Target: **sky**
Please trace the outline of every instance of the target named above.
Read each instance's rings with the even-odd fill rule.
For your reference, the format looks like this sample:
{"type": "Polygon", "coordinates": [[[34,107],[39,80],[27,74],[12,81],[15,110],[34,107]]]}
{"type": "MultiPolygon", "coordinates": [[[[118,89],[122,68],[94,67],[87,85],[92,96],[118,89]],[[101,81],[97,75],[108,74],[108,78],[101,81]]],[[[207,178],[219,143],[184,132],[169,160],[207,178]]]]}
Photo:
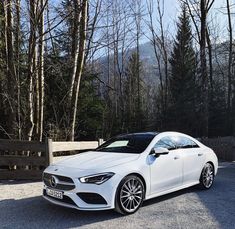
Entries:
{"type": "MultiPolygon", "coordinates": [[[[226,0],[215,0],[215,1],[208,17],[208,21],[212,29],[211,32],[211,39],[216,42],[220,42],[228,40],[227,15],[222,12],[226,12],[226,0]]],[[[168,36],[170,39],[174,39],[176,31],[176,22],[178,17],[180,13],[180,5],[179,0],[164,0],[164,28],[168,31],[168,36]]],[[[149,41],[148,36],[151,37],[151,34],[149,30],[147,25],[145,23],[143,35],[140,42],[145,43],[149,41]]],[[[54,7],[59,6],[62,0],[49,0],[49,5],[51,6],[50,13],[51,18],[54,11],[54,7]]],[[[233,10],[234,14],[233,19],[232,17],[234,31],[235,29],[235,22],[234,18],[235,14],[235,0],[230,0],[230,4],[234,4],[233,10]]],[[[28,0],[22,0],[22,6],[27,16],[27,10],[24,6],[27,4],[24,2],[28,0]]],[[[103,0],[104,3],[107,3],[108,0],[103,0]]],[[[122,1],[132,1],[130,0],[119,0],[122,1]]],[[[145,0],[141,1],[146,5],[145,0]]],[[[156,5],[157,0],[153,0],[156,5]]],[[[157,24],[155,28],[160,28],[157,24]]],[[[155,23],[156,23],[156,18],[154,19],[155,23]]],[[[156,11],[156,6],[154,10],[156,11]]],[[[163,0],[159,1],[163,2],[163,0]]],[[[235,35],[235,30],[234,33],[235,35]]]]}
{"type": "MultiPolygon", "coordinates": [[[[208,21],[211,26],[216,23],[216,28],[217,32],[220,37],[220,40],[226,40],[226,36],[228,32],[227,29],[227,18],[226,14],[224,14],[226,11],[226,0],[215,0],[215,1],[212,8],[211,7],[210,13],[208,16],[208,21]]],[[[169,25],[170,32],[173,34],[175,33],[176,25],[175,26],[175,21],[180,12],[180,9],[179,0],[165,0],[165,18],[164,16],[165,25],[169,25]]],[[[231,5],[235,3],[234,0],[230,0],[231,5]]],[[[232,10],[235,14],[235,5],[232,10]]],[[[235,21],[233,18],[235,17],[234,13],[232,20],[235,21]]]]}
{"type": "MultiPolygon", "coordinates": [[[[165,0],[165,13],[167,18],[168,16],[169,20],[174,20],[177,14],[178,16],[180,9],[179,4],[179,0],[165,0]]],[[[211,10],[215,13],[217,13],[220,18],[222,18],[225,16],[219,11],[223,9],[221,8],[226,6],[226,0],[215,0],[215,1],[211,10]]],[[[230,0],[231,4],[234,3],[234,0],[230,0]]]]}
{"type": "MultiPolygon", "coordinates": [[[[213,36],[219,36],[220,40],[226,40],[227,34],[228,33],[227,28],[227,16],[221,12],[226,12],[226,0],[215,0],[215,1],[208,17],[208,20],[211,25],[216,25],[212,27],[216,27],[216,31],[211,32],[217,34],[213,36]]],[[[174,36],[176,31],[176,23],[177,17],[180,13],[180,6],[179,1],[181,0],[159,0],[162,2],[164,1],[164,24],[168,31],[169,29],[170,36],[174,36]]],[[[49,0],[50,4],[54,5],[58,5],[62,0],[49,0]]],[[[234,4],[235,2],[234,0],[230,0],[230,4],[234,4]]],[[[147,39],[143,37],[142,42],[143,42],[147,39]]],[[[157,1],[158,0],[153,0],[156,5],[157,1]]],[[[233,11],[235,14],[235,5],[233,11]]],[[[143,0],[143,5],[145,2],[145,0],[143,0]]],[[[104,2],[108,0],[103,0],[104,2]]],[[[122,0],[125,1],[129,1],[127,0],[122,0]]],[[[235,24],[234,22],[234,26],[235,28],[235,24]]]]}

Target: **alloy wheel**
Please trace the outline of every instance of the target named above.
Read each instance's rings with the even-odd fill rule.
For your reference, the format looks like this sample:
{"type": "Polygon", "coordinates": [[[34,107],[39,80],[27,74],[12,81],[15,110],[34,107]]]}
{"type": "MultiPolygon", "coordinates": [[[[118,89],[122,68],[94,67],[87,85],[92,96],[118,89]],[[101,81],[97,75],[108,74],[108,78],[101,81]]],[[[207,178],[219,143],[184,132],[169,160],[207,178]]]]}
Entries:
{"type": "Polygon", "coordinates": [[[131,213],[136,211],[136,210],[141,204],[143,200],[143,198],[144,192],[142,183],[137,179],[133,178],[129,179],[122,185],[120,192],[120,202],[122,207],[126,212],[131,213]]]}
{"type": "Polygon", "coordinates": [[[203,184],[205,187],[206,188],[210,188],[213,182],[214,178],[214,170],[212,165],[211,164],[207,163],[203,170],[202,175],[202,180],[203,184]]]}

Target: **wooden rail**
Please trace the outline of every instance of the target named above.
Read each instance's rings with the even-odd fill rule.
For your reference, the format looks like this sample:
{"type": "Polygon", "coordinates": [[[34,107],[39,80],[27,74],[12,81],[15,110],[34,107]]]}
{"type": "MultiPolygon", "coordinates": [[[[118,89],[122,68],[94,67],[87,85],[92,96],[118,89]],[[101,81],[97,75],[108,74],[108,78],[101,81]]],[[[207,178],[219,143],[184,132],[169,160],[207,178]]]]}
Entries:
{"type": "Polygon", "coordinates": [[[228,137],[209,138],[207,138],[201,139],[202,143],[213,149],[219,159],[220,159],[228,161],[235,161],[235,137],[231,136],[226,136],[228,137]]]}
{"type": "Polygon", "coordinates": [[[98,147],[98,141],[89,141],[85,142],[52,142],[52,146],[53,152],[69,151],[76,150],[80,150],[93,149],[98,147]],[[62,149],[64,150],[61,150],[62,149]]]}
{"type": "MultiPolygon", "coordinates": [[[[85,150],[89,149],[93,149],[97,147],[102,144],[103,140],[96,141],[82,142],[54,142],[50,139],[48,139],[44,142],[29,141],[7,140],[0,140],[0,180],[7,180],[11,179],[14,180],[24,180],[26,179],[37,180],[41,179],[41,176],[44,169],[53,162],[53,152],[74,151],[85,150]]],[[[206,139],[202,139],[202,142],[206,145],[212,148],[220,159],[231,161],[235,161],[235,137],[222,137],[224,138],[206,139]]]]}
{"type": "Polygon", "coordinates": [[[28,179],[37,180],[41,179],[42,173],[45,168],[53,162],[53,152],[75,151],[93,149],[97,148],[102,142],[102,140],[97,141],[77,142],[54,142],[50,139],[48,139],[44,142],[29,141],[7,140],[0,140],[0,180],[7,180],[11,179],[14,180],[23,180],[28,179]]]}

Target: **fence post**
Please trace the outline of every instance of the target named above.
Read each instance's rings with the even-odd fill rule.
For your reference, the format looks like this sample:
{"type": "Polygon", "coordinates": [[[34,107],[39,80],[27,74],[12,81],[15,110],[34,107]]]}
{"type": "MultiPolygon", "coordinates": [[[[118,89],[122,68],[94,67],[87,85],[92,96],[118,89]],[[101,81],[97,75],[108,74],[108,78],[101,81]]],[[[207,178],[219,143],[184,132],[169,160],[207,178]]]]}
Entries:
{"type": "Polygon", "coordinates": [[[47,166],[49,166],[53,161],[53,152],[52,139],[47,138],[46,141],[46,148],[45,152],[46,154],[46,158],[47,166]]]}
{"type": "Polygon", "coordinates": [[[98,141],[98,146],[102,145],[104,141],[103,139],[99,138],[98,141]]]}

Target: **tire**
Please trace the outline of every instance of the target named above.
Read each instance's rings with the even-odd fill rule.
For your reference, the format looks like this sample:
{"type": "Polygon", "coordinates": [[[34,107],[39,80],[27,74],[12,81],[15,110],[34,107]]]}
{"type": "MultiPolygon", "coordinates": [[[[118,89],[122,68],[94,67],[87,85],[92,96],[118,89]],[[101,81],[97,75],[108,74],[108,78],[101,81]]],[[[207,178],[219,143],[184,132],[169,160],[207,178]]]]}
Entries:
{"type": "Polygon", "coordinates": [[[120,183],[117,189],[116,195],[115,206],[115,211],[123,215],[133,214],[134,213],[139,209],[143,202],[145,194],[145,189],[142,180],[137,176],[133,175],[129,175],[124,178],[123,179],[120,183]]]}
{"type": "Polygon", "coordinates": [[[214,168],[212,164],[210,163],[206,163],[201,173],[200,180],[200,185],[199,183],[200,188],[206,190],[211,188],[213,184],[214,180],[214,168]]]}

